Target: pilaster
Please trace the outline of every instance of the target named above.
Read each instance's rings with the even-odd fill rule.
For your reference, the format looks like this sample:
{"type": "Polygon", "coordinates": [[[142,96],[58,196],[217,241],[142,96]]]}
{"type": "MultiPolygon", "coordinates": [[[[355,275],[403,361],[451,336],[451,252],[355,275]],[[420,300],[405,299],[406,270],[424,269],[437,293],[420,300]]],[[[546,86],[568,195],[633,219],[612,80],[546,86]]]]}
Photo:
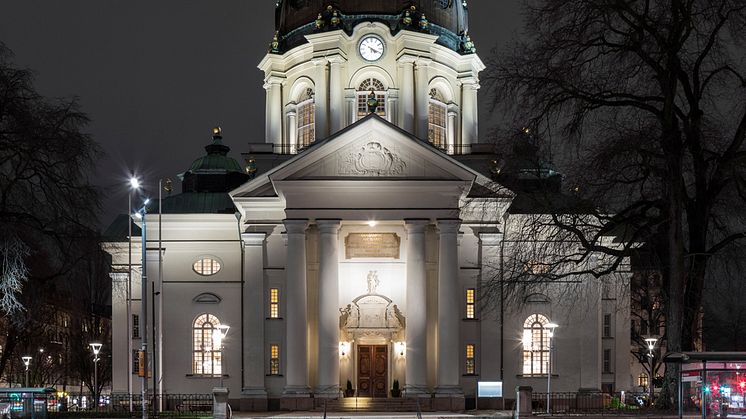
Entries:
{"type": "Polygon", "coordinates": [[[423,219],[404,220],[407,232],[406,297],[407,308],[406,353],[406,383],[405,388],[407,396],[415,396],[428,393],[427,380],[427,309],[425,234],[425,230],[430,221],[423,219]]]}
{"type": "Polygon", "coordinates": [[[344,127],[344,122],[343,75],[346,64],[346,59],[337,55],[328,58],[330,63],[329,82],[329,101],[330,135],[339,131],[344,127]]]}
{"type": "Polygon", "coordinates": [[[243,288],[243,301],[244,305],[242,322],[243,354],[243,383],[241,391],[241,396],[256,399],[264,399],[264,402],[252,407],[251,410],[261,410],[262,403],[266,409],[267,393],[265,387],[264,366],[264,345],[256,342],[264,342],[264,320],[266,316],[264,312],[264,271],[265,233],[242,233],[244,281],[243,288]]]}
{"type": "Polygon", "coordinates": [[[317,226],[319,230],[319,295],[318,366],[316,394],[336,398],[339,394],[339,329],[339,275],[338,234],[341,220],[317,220],[317,226]]]}
{"type": "Polygon", "coordinates": [[[432,60],[422,59],[417,59],[414,66],[414,76],[416,85],[415,98],[415,135],[422,140],[428,141],[428,119],[429,91],[428,87],[429,81],[429,66],[432,60]]]}
{"type": "Polygon", "coordinates": [[[400,58],[398,63],[399,77],[401,81],[399,124],[400,128],[410,133],[414,134],[415,101],[414,96],[415,96],[414,57],[405,56],[400,58]]]}
{"type": "Polygon", "coordinates": [[[461,221],[456,219],[444,219],[438,220],[439,238],[438,291],[438,366],[436,395],[456,396],[464,394],[460,386],[459,361],[459,336],[460,316],[459,303],[461,293],[459,289],[458,236],[461,221]]]}
{"type": "Polygon", "coordinates": [[[324,58],[318,58],[311,61],[315,66],[316,77],[314,78],[315,84],[315,94],[314,98],[315,114],[315,135],[316,141],[326,138],[329,134],[329,81],[328,60],[324,58]]]}

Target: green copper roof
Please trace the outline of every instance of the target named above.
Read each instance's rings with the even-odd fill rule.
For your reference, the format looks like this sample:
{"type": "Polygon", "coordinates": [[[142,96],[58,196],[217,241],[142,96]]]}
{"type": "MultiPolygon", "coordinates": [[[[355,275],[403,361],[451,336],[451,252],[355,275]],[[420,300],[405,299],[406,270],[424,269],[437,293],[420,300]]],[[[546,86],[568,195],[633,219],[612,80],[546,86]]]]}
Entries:
{"type": "Polygon", "coordinates": [[[205,147],[207,154],[195,160],[188,171],[194,173],[227,172],[243,172],[241,165],[234,159],[227,156],[230,148],[222,143],[222,136],[216,134],[213,137],[213,142],[205,147]]]}

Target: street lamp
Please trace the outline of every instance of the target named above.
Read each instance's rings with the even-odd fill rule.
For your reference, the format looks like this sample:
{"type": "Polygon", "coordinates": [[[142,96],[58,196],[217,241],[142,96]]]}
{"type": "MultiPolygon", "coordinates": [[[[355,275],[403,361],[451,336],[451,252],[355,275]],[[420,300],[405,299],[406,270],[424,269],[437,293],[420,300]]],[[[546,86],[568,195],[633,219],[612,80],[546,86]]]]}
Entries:
{"type": "Polygon", "coordinates": [[[129,247],[128,256],[128,271],[126,317],[127,330],[125,330],[127,345],[127,356],[124,357],[127,364],[127,382],[129,398],[129,410],[131,413],[133,408],[132,401],[132,364],[131,355],[133,351],[132,332],[132,309],[131,305],[132,297],[132,222],[131,218],[132,214],[132,192],[140,188],[140,182],[134,175],[129,181],[127,223],[128,221],[128,243],[129,247]]]}
{"type": "Polygon", "coordinates": [[[552,342],[554,331],[559,325],[553,323],[549,323],[544,326],[548,331],[548,341],[549,346],[547,374],[547,414],[550,414],[551,390],[552,356],[552,342]]]}
{"type": "Polygon", "coordinates": [[[143,207],[134,214],[139,219],[142,221],[141,228],[141,246],[142,250],[141,263],[141,308],[140,325],[142,329],[140,334],[141,342],[142,359],[144,370],[141,389],[142,391],[142,418],[147,419],[148,415],[146,399],[147,401],[149,363],[148,362],[148,332],[147,328],[148,320],[148,288],[147,265],[147,225],[146,221],[147,211],[147,206],[150,200],[146,199],[143,204],[143,207]]]}
{"type": "MultiPolygon", "coordinates": [[[[224,347],[223,342],[227,335],[230,326],[222,324],[219,324],[213,331],[213,349],[218,348],[220,351],[221,356],[220,361],[220,388],[224,387],[223,381],[224,373],[225,358],[224,351],[224,347]]],[[[213,374],[214,372],[214,366],[213,368],[213,374]]]]}
{"type": "Polygon", "coordinates": [[[29,386],[29,366],[32,359],[32,357],[27,355],[22,357],[22,360],[24,364],[25,368],[25,382],[24,386],[27,387],[29,386]]]}
{"type": "Polygon", "coordinates": [[[654,392],[654,351],[658,338],[654,336],[651,336],[645,339],[648,349],[648,356],[650,359],[650,370],[649,387],[649,391],[650,405],[653,406],[654,392]]]}
{"type": "Polygon", "coordinates": [[[99,356],[98,356],[102,346],[102,343],[91,343],[89,344],[94,354],[94,379],[93,392],[95,407],[98,407],[98,397],[97,390],[98,392],[97,383],[97,364],[99,360],[99,356]]]}

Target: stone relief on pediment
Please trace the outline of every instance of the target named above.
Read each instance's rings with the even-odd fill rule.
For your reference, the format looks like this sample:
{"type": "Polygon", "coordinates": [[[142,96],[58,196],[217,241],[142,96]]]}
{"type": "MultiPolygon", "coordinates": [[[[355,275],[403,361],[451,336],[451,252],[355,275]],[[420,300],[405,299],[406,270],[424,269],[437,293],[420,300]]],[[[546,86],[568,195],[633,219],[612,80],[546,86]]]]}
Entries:
{"type": "Polygon", "coordinates": [[[375,141],[370,141],[362,147],[347,154],[340,155],[338,175],[367,176],[400,176],[405,174],[406,164],[399,155],[391,151],[380,143],[375,141]]]}

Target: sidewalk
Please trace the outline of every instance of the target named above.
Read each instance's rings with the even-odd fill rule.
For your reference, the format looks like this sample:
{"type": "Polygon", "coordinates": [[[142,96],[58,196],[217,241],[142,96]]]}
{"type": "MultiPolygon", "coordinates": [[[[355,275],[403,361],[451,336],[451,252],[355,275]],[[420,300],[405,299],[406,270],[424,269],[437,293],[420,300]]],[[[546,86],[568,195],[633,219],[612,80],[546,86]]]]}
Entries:
{"type": "MultiPolygon", "coordinates": [[[[508,418],[512,417],[512,411],[471,411],[467,413],[439,412],[426,412],[422,413],[422,418],[474,419],[508,418]]],[[[347,418],[364,419],[380,419],[384,418],[397,419],[417,419],[417,414],[413,412],[387,412],[383,413],[369,412],[327,412],[327,419],[343,419],[347,418]]],[[[323,412],[271,412],[263,413],[241,412],[233,412],[233,418],[238,419],[271,418],[294,419],[317,419],[325,417],[323,412]]]]}

